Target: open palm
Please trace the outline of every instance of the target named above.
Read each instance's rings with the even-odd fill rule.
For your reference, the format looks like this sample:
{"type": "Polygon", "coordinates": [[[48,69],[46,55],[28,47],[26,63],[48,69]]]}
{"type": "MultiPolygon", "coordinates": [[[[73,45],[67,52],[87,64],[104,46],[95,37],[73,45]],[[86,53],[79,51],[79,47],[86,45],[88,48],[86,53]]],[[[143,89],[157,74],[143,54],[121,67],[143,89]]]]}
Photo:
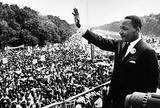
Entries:
{"type": "Polygon", "coordinates": [[[73,11],[72,15],[73,13],[74,16],[75,24],[79,29],[81,27],[80,22],[79,12],[78,12],[77,8],[74,8],[73,11]]]}

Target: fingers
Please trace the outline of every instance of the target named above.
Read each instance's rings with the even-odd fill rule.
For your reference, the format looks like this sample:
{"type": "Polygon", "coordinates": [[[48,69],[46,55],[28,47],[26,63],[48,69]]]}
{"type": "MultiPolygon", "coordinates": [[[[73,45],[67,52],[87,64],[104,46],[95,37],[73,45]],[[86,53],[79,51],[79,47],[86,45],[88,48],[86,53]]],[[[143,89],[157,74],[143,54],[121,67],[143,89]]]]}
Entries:
{"type": "Polygon", "coordinates": [[[75,21],[76,26],[79,28],[81,27],[80,22],[79,14],[77,8],[74,8],[72,14],[74,15],[75,21]]]}
{"type": "Polygon", "coordinates": [[[72,13],[75,17],[75,13],[72,12],[72,13]]]}
{"type": "Polygon", "coordinates": [[[72,9],[76,12],[78,12],[78,10],[76,8],[72,9]]]}
{"type": "Polygon", "coordinates": [[[73,10],[75,13],[75,14],[79,15],[78,11],[75,7],[73,10]]]}

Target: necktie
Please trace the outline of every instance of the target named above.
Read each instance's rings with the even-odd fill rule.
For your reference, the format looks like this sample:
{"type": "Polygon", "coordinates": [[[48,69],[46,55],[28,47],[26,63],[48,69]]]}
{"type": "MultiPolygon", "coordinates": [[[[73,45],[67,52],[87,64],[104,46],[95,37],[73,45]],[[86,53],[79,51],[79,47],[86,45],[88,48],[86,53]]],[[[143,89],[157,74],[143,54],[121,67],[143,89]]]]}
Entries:
{"type": "Polygon", "coordinates": [[[124,58],[129,45],[131,44],[128,42],[127,42],[123,48],[122,51],[122,61],[124,58]]]}

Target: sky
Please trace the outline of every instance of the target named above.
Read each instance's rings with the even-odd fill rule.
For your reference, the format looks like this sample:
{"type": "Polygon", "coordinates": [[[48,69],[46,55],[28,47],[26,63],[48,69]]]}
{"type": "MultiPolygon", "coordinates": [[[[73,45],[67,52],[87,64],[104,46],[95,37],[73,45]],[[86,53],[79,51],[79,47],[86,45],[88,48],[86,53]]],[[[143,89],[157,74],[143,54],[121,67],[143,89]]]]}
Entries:
{"type": "Polygon", "coordinates": [[[22,8],[25,6],[29,7],[37,11],[42,15],[51,15],[60,17],[63,20],[65,20],[70,24],[74,23],[74,18],[72,14],[73,10],[75,7],[78,9],[80,16],[80,21],[82,26],[87,27],[91,27],[106,24],[110,23],[114,21],[118,21],[123,20],[124,17],[128,15],[135,15],[142,16],[152,14],[159,14],[160,12],[160,1],[158,0],[0,0],[0,2],[10,4],[16,4],[20,7],[22,8]]]}

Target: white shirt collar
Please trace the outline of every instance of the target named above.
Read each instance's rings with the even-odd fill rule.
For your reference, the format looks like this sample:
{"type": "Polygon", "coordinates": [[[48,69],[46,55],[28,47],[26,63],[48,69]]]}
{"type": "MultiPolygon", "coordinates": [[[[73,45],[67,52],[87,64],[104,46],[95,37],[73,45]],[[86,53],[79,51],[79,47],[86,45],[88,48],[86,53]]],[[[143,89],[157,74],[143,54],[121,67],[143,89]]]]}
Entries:
{"type": "Polygon", "coordinates": [[[130,44],[125,55],[126,56],[132,49],[141,39],[141,36],[139,36],[139,38],[131,42],[130,43],[130,44]]]}
{"type": "Polygon", "coordinates": [[[141,36],[139,36],[139,38],[131,42],[130,41],[130,46],[132,46],[132,48],[141,40],[141,36]]]}

